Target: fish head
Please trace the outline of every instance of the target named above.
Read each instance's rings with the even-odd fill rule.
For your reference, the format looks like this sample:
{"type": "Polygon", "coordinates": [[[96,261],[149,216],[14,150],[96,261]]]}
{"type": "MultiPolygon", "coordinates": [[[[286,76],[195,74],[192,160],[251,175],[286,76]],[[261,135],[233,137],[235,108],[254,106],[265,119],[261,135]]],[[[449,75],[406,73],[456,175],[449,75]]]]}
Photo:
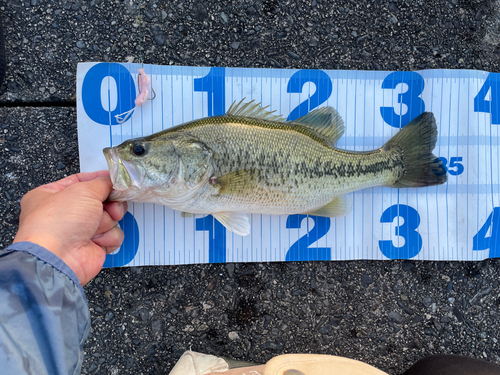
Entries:
{"type": "Polygon", "coordinates": [[[205,144],[196,137],[184,132],[169,132],[162,134],[128,140],[118,146],[105,148],[103,152],[107,161],[114,190],[108,199],[118,201],[159,202],[166,204],[186,201],[203,187],[209,180],[213,171],[213,153],[205,144]]]}

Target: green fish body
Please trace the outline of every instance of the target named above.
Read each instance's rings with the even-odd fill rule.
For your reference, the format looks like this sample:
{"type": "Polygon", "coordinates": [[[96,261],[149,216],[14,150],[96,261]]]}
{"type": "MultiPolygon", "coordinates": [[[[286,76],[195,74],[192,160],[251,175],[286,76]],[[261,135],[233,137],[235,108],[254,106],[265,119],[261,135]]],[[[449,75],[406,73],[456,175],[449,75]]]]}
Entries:
{"type": "Polygon", "coordinates": [[[373,186],[416,187],[440,184],[446,182],[446,174],[434,173],[444,169],[440,159],[432,154],[437,138],[437,128],[432,113],[426,112],[416,118],[379,149],[366,152],[355,152],[338,149],[334,145],[344,132],[343,120],[332,107],[319,108],[290,123],[252,102],[233,104],[226,114],[193,121],[144,137],[129,140],[116,147],[104,149],[114,187],[109,199],[158,203],[185,212],[200,214],[211,214],[230,230],[241,235],[250,234],[250,226],[246,213],[255,213],[277,215],[304,214],[333,217],[348,215],[352,205],[346,193],[373,186]]]}

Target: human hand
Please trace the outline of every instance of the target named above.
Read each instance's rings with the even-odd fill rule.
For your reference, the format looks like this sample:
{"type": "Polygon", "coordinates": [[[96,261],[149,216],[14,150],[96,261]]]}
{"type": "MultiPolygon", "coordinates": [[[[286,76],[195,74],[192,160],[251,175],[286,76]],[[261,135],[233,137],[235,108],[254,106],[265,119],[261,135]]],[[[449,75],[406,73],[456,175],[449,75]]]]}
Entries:
{"type": "Polygon", "coordinates": [[[122,219],[127,210],[127,202],[104,202],[110,194],[112,187],[108,170],[99,172],[75,174],[55,182],[44,185],[30,191],[21,199],[21,212],[19,229],[13,242],[29,241],[44,247],[58,256],[75,272],[80,282],[83,286],[99,273],[104,263],[105,256],[120,247],[124,237],[123,231],[117,227],[118,221],[122,219]]]}

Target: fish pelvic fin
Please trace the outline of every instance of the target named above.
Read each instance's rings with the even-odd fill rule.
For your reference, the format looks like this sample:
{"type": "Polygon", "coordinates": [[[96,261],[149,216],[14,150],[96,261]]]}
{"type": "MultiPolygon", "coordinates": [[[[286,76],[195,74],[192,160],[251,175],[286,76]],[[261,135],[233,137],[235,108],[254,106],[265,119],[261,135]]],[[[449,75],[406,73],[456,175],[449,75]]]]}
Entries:
{"type": "Polygon", "coordinates": [[[349,197],[345,196],[340,196],[336,197],[330,202],[322,207],[316,210],[305,213],[309,215],[329,217],[340,217],[347,216],[352,210],[352,201],[349,197]]]}
{"type": "Polygon", "coordinates": [[[387,151],[393,148],[400,148],[403,161],[403,167],[404,171],[402,177],[391,186],[397,188],[420,187],[430,186],[442,184],[447,181],[447,177],[446,170],[441,160],[432,153],[436,143],[438,133],[435,119],[433,113],[429,112],[424,112],[405,126],[386,143],[382,148],[383,151],[387,151]]]}
{"type": "Polygon", "coordinates": [[[293,123],[305,126],[321,136],[333,147],[338,140],[342,137],[345,131],[345,128],[343,120],[339,113],[333,107],[321,107],[310,112],[306,115],[298,119],[293,121],[293,123]]]}
{"type": "Polygon", "coordinates": [[[250,234],[250,225],[248,216],[242,212],[216,212],[211,215],[217,220],[225,227],[232,232],[238,235],[242,236],[246,236],[250,234]]]}
{"type": "Polygon", "coordinates": [[[244,103],[246,97],[239,102],[234,101],[226,113],[227,116],[233,116],[246,117],[256,119],[278,122],[287,122],[281,115],[278,115],[272,114],[277,111],[270,111],[266,109],[270,106],[262,107],[259,105],[262,103],[255,103],[255,99],[248,102],[244,103]]]}

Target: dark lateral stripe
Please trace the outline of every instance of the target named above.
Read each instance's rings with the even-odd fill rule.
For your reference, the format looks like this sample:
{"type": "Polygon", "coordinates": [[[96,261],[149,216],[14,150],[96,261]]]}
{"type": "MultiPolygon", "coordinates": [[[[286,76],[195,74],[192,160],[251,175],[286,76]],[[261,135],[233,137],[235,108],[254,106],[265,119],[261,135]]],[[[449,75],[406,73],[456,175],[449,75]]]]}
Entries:
{"type": "MultiPolygon", "coordinates": [[[[353,162],[342,162],[338,164],[333,161],[322,162],[318,160],[315,164],[310,164],[305,161],[299,163],[295,163],[287,167],[288,163],[280,158],[275,154],[269,157],[262,154],[259,156],[255,155],[253,159],[242,158],[248,162],[241,164],[239,157],[235,160],[243,169],[252,170],[259,180],[267,180],[267,172],[272,171],[274,176],[280,175],[284,182],[289,178],[296,176],[305,176],[311,179],[324,177],[343,178],[361,177],[362,175],[375,174],[387,171],[399,170],[403,171],[403,163],[401,158],[394,160],[391,159],[380,161],[369,162],[368,160],[353,162]]],[[[229,165],[234,165],[231,161],[229,165]]]]}
{"type": "Polygon", "coordinates": [[[292,174],[306,174],[310,178],[326,177],[341,178],[359,177],[363,175],[380,173],[386,171],[391,171],[395,169],[399,169],[402,170],[403,166],[402,160],[388,160],[386,161],[381,161],[370,163],[365,162],[364,165],[360,162],[356,163],[346,162],[339,165],[329,162],[324,163],[313,166],[309,166],[304,162],[295,165],[292,170],[292,174]]]}

